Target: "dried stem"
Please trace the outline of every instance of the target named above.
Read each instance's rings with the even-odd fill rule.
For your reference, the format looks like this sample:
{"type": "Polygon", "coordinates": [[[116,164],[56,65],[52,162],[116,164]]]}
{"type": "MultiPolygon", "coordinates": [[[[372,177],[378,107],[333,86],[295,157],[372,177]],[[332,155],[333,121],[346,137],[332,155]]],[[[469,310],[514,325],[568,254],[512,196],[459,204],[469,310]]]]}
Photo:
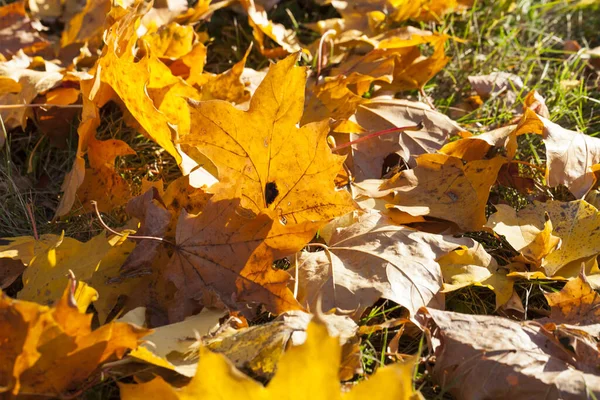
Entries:
{"type": "Polygon", "coordinates": [[[176,247],[175,244],[163,238],[151,236],[131,235],[127,235],[116,231],[108,226],[103,220],[98,209],[96,201],[92,200],[91,203],[94,206],[95,212],[100,223],[105,229],[114,234],[118,236],[125,237],[129,239],[136,240],[153,240],[157,241],[176,247]]]}
{"type": "Polygon", "coordinates": [[[34,237],[36,241],[39,240],[36,224],[32,208],[31,203],[27,203],[29,204],[26,204],[26,209],[32,226],[33,234],[34,237]]]}
{"type": "Polygon", "coordinates": [[[349,147],[355,144],[366,141],[373,138],[393,133],[404,131],[417,131],[423,129],[423,124],[424,123],[420,122],[416,125],[407,126],[401,127],[396,127],[372,133],[361,137],[355,140],[342,144],[331,149],[333,153],[337,151],[344,148],[349,147]]]}
{"type": "Polygon", "coordinates": [[[63,108],[83,108],[83,105],[79,104],[75,104],[65,105],[45,103],[40,103],[42,104],[30,104],[8,105],[0,105],[0,110],[3,109],[7,109],[30,108],[35,108],[39,107],[44,108],[56,107],[63,108]]]}
{"type": "Polygon", "coordinates": [[[323,34],[320,40],[319,45],[317,57],[317,73],[316,82],[318,82],[321,74],[322,64],[323,50],[325,42],[329,37],[335,35],[336,31],[332,29],[330,29],[323,34]]]}

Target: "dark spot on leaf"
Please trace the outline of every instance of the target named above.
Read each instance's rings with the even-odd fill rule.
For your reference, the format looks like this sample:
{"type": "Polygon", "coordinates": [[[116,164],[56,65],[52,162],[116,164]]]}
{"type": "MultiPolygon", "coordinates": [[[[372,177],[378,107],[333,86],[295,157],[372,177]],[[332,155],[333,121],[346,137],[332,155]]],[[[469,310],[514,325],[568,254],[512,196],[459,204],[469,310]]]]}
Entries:
{"type": "Polygon", "coordinates": [[[7,245],[11,243],[11,241],[3,239],[0,239],[0,245],[7,245]]]}
{"type": "Polygon", "coordinates": [[[266,206],[268,206],[273,203],[279,194],[279,192],[277,186],[275,182],[270,182],[266,184],[265,189],[265,194],[266,206]]]}

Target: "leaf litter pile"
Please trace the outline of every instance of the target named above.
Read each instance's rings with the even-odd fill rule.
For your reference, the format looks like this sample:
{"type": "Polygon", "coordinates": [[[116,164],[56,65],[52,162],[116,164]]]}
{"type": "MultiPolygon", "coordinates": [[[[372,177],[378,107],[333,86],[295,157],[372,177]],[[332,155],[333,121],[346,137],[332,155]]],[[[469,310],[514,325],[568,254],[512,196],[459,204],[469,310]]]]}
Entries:
{"type": "MultiPolygon", "coordinates": [[[[242,399],[407,399],[411,398],[502,399],[596,399],[600,394],[600,278],[600,190],[600,139],[554,122],[543,93],[528,89],[519,76],[505,71],[468,77],[473,93],[442,111],[426,93],[450,61],[449,49],[470,44],[445,23],[489,6],[465,1],[351,1],[289,2],[241,0],[182,2],[28,0],[0,6],[0,100],[2,168],[0,191],[24,193],[17,208],[0,204],[0,398],[242,399]],[[456,122],[501,98],[510,116],[494,123],[456,122]],[[299,23],[287,6],[307,8],[308,19],[299,23]],[[24,229],[10,230],[20,215],[24,229]],[[239,36],[229,37],[232,22],[239,36]]],[[[564,54],[586,54],[586,82],[560,81],[566,85],[597,85],[599,50],[565,42],[564,54]]],[[[582,2],[573,6],[597,12],[597,7],[582,2]]]]}

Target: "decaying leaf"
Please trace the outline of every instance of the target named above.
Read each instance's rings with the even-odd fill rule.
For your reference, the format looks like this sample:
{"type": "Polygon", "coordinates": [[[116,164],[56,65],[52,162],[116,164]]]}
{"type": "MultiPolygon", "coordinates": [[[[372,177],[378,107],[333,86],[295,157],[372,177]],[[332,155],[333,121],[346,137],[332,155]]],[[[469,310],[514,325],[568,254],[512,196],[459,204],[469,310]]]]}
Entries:
{"type": "Polygon", "coordinates": [[[327,122],[306,124],[299,129],[294,125],[300,120],[304,98],[305,70],[295,66],[296,56],[289,57],[272,66],[253,96],[248,111],[241,111],[225,101],[191,102],[192,132],[180,139],[181,143],[195,147],[209,158],[218,167],[220,182],[209,188],[215,195],[215,199],[241,198],[241,206],[257,213],[266,210],[274,210],[278,216],[293,224],[308,221],[326,221],[350,211],[354,208],[348,192],[335,190],[333,181],[343,162],[343,158],[332,154],[326,141],[327,122]]]}
{"type": "Polygon", "coordinates": [[[436,259],[462,245],[472,247],[473,241],[465,238],[458,239],[448,235],[431,234],[396,225],[386,217],[374,212],[356,218],[355,222],[345,227],[334,230],[327,246],[323,246],[323,251],[300,253],[297,257],[299,292],[298,301],[314,310],[320,298],[326,311],[335,308],[341,311],[351,311],[354,318],[359,318],[363,311],[381,297],[391,300],[405,307],[413,314],[422,306],[443,307],[443,296],[440,292],[442,285],[441,271],[436,259]]]}
{"type": "Polygon", "coordinates": [[[413,163],[416,156],[427,153],[432,153],[440,149],[447,139],[462,131],[461,127],[444,115],[433,110],[424,103],[404,100],[381,98],[376,98],[365,104],[359,106],[356,112],[348,121],[359,126],[362,131],[356,132],[355,125],[350,127],[348,123],[342,123],[333,130],[339,133],[335,135],[337,146],[341,145],[348,141],[359,139],[361,135],[370,132],[377,132],[392,128],[422,124],[423,129],[398,132],[372,138],[366,141],[353,145],[349,151],[349,157],[347,163],[357,181],[381,177],[385,159],[395,153],[408,163],[413,163]]]}
{"type": "Polygon", "coordinates": [[[395,194],[393,202],[399,210],[404,211],[414,216],[431,216],[451,221],[457,224],[463,230],[479,230],[485,223],[485,208],[489,194],[489,190],[496,180],[500,167],[507,161],[502,157],[496,157],[490,160],[474,160],[463,165],[462,160],[441,154],[423,154],[416,159],[417,165],[414,169],[403,171],[388,180],[382,185],[380,189],[393,189],[395,194]]]}
{"type": "Polygon", "coordinates": [[[303,345],[292,347],[281,358],[275,375],[266,387],[236,370],[223,356],[211,352],[204,347],[200,347],[200,359],[196,374],[187,386],[175,389],[159,377],[147,383],[135,384],[120,384],[121,396],[123,400],[143,399],[158,395],[166,399],[184,399],[192,397],[200,397],[206,399],[233,398],[240,397],[248,399],[304,399],[308,397],[315,399],[360,399],[366,396],[373,399],[403,399],[420,398],[420,394],[412,389],[411,377],[414,366],[413,360],[400,364],[395,364],[381,368],[369,379],[360,383],[349,392],[341,394],[338,373],[341,351],[337,338],[329,336],[327,328],[324,323],[312,321],[307,330],[307,340],[303,345]]]}
{"type": "Polygon", "coordinates": [[[484,394],[487,399],[528,399],[539,396],[542,392],[547,398],[573,399],[590,398],[590,393],[597,397],[600,393],[600,379],[592,369],[577,370],[577,363],[558,339],[545,330],[539,322],[533,321],[520,322],[496,316],[469,315],[423,308],[418,316],[423,324],[432,332],[431,342],[436,359],[433,376],[436,381],[448,389],[451,394],[461,399],[478,399],[484,394]]]}
{"type": "MultiPolygon", "coordinates": [[[[54,87],[63,79],[63,74],[60,67],[48,61],[43,62],[39,66],[39,60],[35,61],[20,51],[9,61],[0,62],[0,105],[29,105],[37,95],[54,87]]],[[[4,122],[5,127],[9,130],[19,126],[25,127],[27,117],[32,116],[32,110],[26,107],[8,109],[0,110],[0,115],[4,122]]],[[[0,147],[4,140],[4,135],[0,135],[0,147]]]]}
{"type": "Polygon", "coordinates": [[[31,54],[46,47],[49,43],[34,26],[34,22],[28,16],[25,9],[25,1],[16,1],[12,3],[4,5],[0,8],[0,54],[7,58],[17,54],[20,50],[28,54],[31,54]]]}
{"type": "Polygon", "coordinates": [[[239,200],[231,201],[210,201],[200,214],[194,216],[182,211],[177,227],[177,248],[165,272],[167,278],[173,282],[178,289],[178,300],[174,306],[178,311],[173,312],[179,315],[185,314],[184,307],[186,302],[195,301],[210,307],[206,300],[207,296],[216,295],[225,304],[232,308],[245,312],[261,303],[274,313],[301,308],[287,287],[287,282],[290,277],[287,272],[272,268],[272,261],[300,250],[312,237],[316,224],[308,222],[289,226],[282,225],[273,213],[265,213],[255,216],[239,208],[239,200]]]}
{"type": "Polygon", "coordinates": [[[549,186],[555,186],[561,184],[565,185],[574,196],[579,199],[585,197],[586,193],[591,189],[596,181],[594,173],[596,164],[600,164],[600,139],[578,132],[568,130],[540,116],[544,126],[543,134],[547,157],[547,168],[546,177],[549,186]]]}
{"type": "MultiPolygon", "coordinates": [[[[0,393],[16,395],[25,395],[60,396],[71,390],[78,390],[84,382],[102,363],[122,358],[125,352],[136,347],[140,338],[147,334],[147,330],[125,323],[111,323],[92,331],[90,326],[93,315],[84,313],[92,299],[97,297],[97,293],[86,285],[72,280],[55,306],[49,307],[9,298],[4,293],[0,293],[0,393]]],[[[67,283],[67,279],[63,278],[63,283],[67,283]]]]}

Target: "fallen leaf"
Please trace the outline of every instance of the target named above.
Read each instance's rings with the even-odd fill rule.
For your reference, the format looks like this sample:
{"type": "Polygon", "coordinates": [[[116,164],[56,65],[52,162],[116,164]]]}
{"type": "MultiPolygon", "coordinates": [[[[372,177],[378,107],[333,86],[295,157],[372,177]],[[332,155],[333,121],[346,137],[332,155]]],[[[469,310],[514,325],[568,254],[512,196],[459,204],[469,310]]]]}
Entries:
{"type": "Polygon", "coordinates": [[[269,20],[266,12],[262,6],[253,0],[241,0],[240,2],[248,14],[248,21],[252,28],[254,37],[258,44],[259,50],[265,55],[270,58],[275,58],[285,56],[288,54],[295,53],[302,50],[295,33],[293,30],[286,29],[284,25],[273,22],[269,20]],[[268,49],[265,45],[265,36],[271,39],[281,47],[274,49],[268,49]]]}
{"type": "Polygon", "coordinates": [[[182,211],[177,227],[176,250],[164,274],[178,289],[178,300],[175,306],[181,314],[186,301],[198,301],[202,304],[202,297],[210,293],[216,294],[223,303],[235,310],[248,311],[260,303],[264,304],[271,312],[278,314],[284,311],[301,308],[287,287],[287,282],[291,276],[286,272],[272,268],[272,261],[300,250],[312,237],[315,230],[314,223],[307,222],[290,226],[284,226],[271,214],[263,213],[257,216],[251,215],[239,208],[239,200],[210,201],[200,214],[195,216],[182,211]]]}
{"type": "Polygon", "coordinates": [[[439,235],[426,233],[402,226],[397,226],[389,219],[375,212],[371,212],[357,218],[353,224],[334,230],[327,246],[321,245],[324,251],[310,252],[303,252],[297,255],[298,283],[299,288],[298,301],[313,310],[316,306],[320,297],[325,310],[336,309],[346,312],[352,311],[353,318],[360,318],[363,311],[382,297],[393,301],[407,308],[412,316],[421,306],[444,307],[443,296],[440,292],[442,285],[442,277],[439,265],[435,260],[462,245],[470,247],[474,244],[469,238],[458,239],[448,235],[439,235]]]}
{"type": "Polygon", "coordinates": [[[404,211],[414,216],[431,216],[454,222],[463,230],[470,231],[479,230],[486,222],[485,211],[490,189],[495,182],[500,168],[507,160],[502,157],[496,157],[490,160],[474,160],[463,165],[462,160],[441,154],[424,154],[416,158],[417,165],[414,169],[402,171],[382,184],[381,189],[393,189],[395,194],[393,202],[399,210],[404,211]]]}
{"type": "Polygon", "coordinates": [[[119,237],[108,238],[102,233],[87,242],[83,243],[69,237],[53,235],[55,241],[46,247],[41,247],[33,260],[28,265],[23,275],[23,289],[17,294],[20,300],[34,301],[38,303],[48,305],[61,295],[66,277],[70,270],[83,281],[89,282],[96,271],[101,268],[106,268],[113,263],[121,265],[134,246],[134,244],[119,237]]]}
{"type": "Polygon", "coordinates": [[[548,320],[555,324],[560,324],[575,331],[583,331],[596,338],[600,332],[600,297],[598,293],[592,289],[584,274],[580,274],[578,277],[566,283],[560,292],[544,294],[551,308],[551,314],[548,320]]]}
{"type": "Polygon", "coordinates": [[[462,399],[478,399],[484,392],[487,399],[529,399],[542,393],[549,398],[572,399],[588,398],[591,392],[597,397],[600,393],[600,377],[589,371],[577,370],[571,358],[562,345],[555,337],[549,336],[539,322],[529,321],[521,322],[495,316],[468,315],[431,309],[422,309],[418,316],[422,324],[432,331],[433,354],[437,357],[432,376],[438,383],[444,385],[453,396],[462,399]]]}
{"type": "Polygon", "coordinates": [[[540,116],[544,126],[543,135],[547,158],[547,164],[546,179],[549,186],[565,185],[576,198],[584,198],[587,192],[592,188],[596,181],[593,168],[594,164],[600,164],[600,139],[578,132],[568,130],[540,116]]]}
{"type": "Polygon", "coordinates": [[[226,101],[237,104],[243,103],[250,100],[250,95],[241,79],[246,61],[251,49],[251,46],[246,52],[243,58],[229,70],[215,76],[207,77],[208,81],[202,85],[202,100],[208,100],[217,99],[226,101]]]}
{"type": "MultiPolygon", "coordinates": [[[[44,62],[44,70],[37,70],[31,69],[33,59],[29,57],[20,51],[9,61],[0,62],[0,77],[7,78],[18,84],[18,90],[5,90],[0,84],[0,105],[8,105],[15,106],[22,105],[25,107],[6,109],[0,110],[0,113],[7,131],[19,126],[25,128],[27,118],[33,114],[31,109],[25,106],[31,103],[37,95],[54,87],[60,83],[63,78],[63,74],[58,66],[50,62],[44,62]]],[[[3,134],[0,139],[0,147],[5,139],[3,134]]]]}
{"type": "Polygon", "coordinates": [[[20,51],[30,54],[34,53],[44,48],[50,44],[49,41],[42,37],[39,32],[34,26],[34,21],[32,21],[26,13],[24,1],[16,1],[11,4],[7,4],[0,7],[0,54],[7,58],[15,55],[20,51]]]}
{"type": "MultiPolygon", "coordinates": [[[[65,127],[71,127],[76,116],[79,116],[79,110],[75,108],[49,107],[50,108],[36,107],[34,113],[36,124],[42,133],[48,137],[53,145],[60,148],[66,148],[70,130],[65,130],[65,127]]],[[[63,105],[71,105],[79,101],[80,91],[74,88],[59,87],[51,90],[42,96],[37,96],[33,103],[63,105]]]]}
{"type": "Polygon", "coordinates": [[[484,98],[496,97],[502,94],[505,96],[505,104],[510,107],[517,101],[517,97],[523,88],[524,84],[521,78],[515,74],[499,71],[501,72],[493,72],[488,75],[469,76],[468,78],[469,82],[478,95],[484,98]]]}
{"type": "Polygon", "coordinates": [[[463,247],[453,251],[437,259],[437,261],[440,266],[444,281],[443,292],[449,292],[463,288],[470,285],[483,286],[493,290],[496,295],[496,309],[508,302],[513,292],[513,281],[506,277],[507,273],[507,269],[500,267],[494,258],[484,250],[483,246],[478,244],[470,248],[463,247]]]}
{"type": "Polygon", "coordinates": [[[0,289],[4,289],[8,287],[22,274],[26,267],[20,260],[16,260],[4,258],[0,258],[0,289]]]}
{"type": "Polygon", "coordinates": [[[107,0],[86,0],[84,8],[78,12],[66,19],[67,23],[61,37],[60,44],[63,48],[73,44],[82,44],[89,41],[95,41],[99,46],[102,35],[106,17],[111,9],[111,2],[107,0]]]}
{"type": "Polygon", "coordinates": [[[129,255],[121,267],[122,271],[129,273],[133,271],[140,272],[144,270],[149,270],[161,243],[160,239],[164,237],[171,221],[171,215],[160,197],[158,190],[152,188],[143,194],[130,200],[126,208],[126,212],[140,221],[140,228],[136,231],[135,236],[144,236],[156,239],[148,239],[140,240],[133,251],[129,255]]]}
{"type": "MultiPolygon", "coordinates": [[[[82,284],[72,280],[55,306],[49,307],[13,299],[0,292],[0,388],[13,395],[37,395],[59,397],[66,394],[67,390],[79,390],[87,378],[105,362],[122,358],[126,351],[136,347],[140,338],[147,334],[147,330],[124,323],[111,323],[92,331],[90,326],[93,315],[84,312],[97,293],[92,289],[82,284]]],[[[68,280],[63,277],[63,284],[68,280]]]]}
{"type": "Polygon", "coordinates": [[[486,225],[498,234],[503,235],[513,248],[521,253],[521,261],[539,266],[541,265],[543,259],[556,249],[561,248],[561,239],[553,234],[553,225],[551,220],[544,221],[544,214],[539,203],[537,208],[528,207],[517,212],[512,207],[505,205],[500,204],[495,205],[497,212],[490,216],[486,225]]]}
{"type": "MultiPolygon", "coordinates": [[[[256,379],[265,380],[271,379],[276,372],[278,363],[286,348],[303,344],[306,340],[306,333],[309,323],[313,316],[303,311],[287,311],[273,321],[267,324],[220,332],[216,335],[202,338],[201,342],[207,349],[224,355],[238,368],[256,379]]],[[[329,314],[319,316],[327,328],[329,335],[338,337],[342,350],[341,364],[345,367],[340,369],[340,379],[351,379],[356,372],[355,368],[351,367],[353,358],[361,355],[351,352],[360,340],[356,335],[358,327],[349,317],[329,314]]],[[[356,365],[360,368],[360,362],[356,365]]]]}
{"type": "Polygon", "coordinates": [[[355,129],[345,132],[344,126],[339,126],[333,131],[343,133],[350,133],[345,138],[341,135],[335,135],[337,146],[357,139],[369,132],[377,132],[397,127],[411,126],[423,123],[423,128],[415,131],[401,131],[377,137],[352,145],[346,162],[351,169],[355,178],[359,182],[369,178],[381,178],[385,158],[391,154],[397,154],[408,163],[413,164],[416,156],[427,153],[433,153],[440,149],[450,137],[458,134],[463,129],[443,114],[433,110],[423,103],[405,100],[380,98],[371,100],[369,103],[359,106],[355,113],[348,121],[358,124],[364,131],[354,133],[355,129]]]}
{"type": "Polygon", "coordinates": [[[560,248],[546,256],[541,264],[548,276],[552,276],[562,268],[574,263],[578,270],[584,259],[600,254],[600,212],[594,207],[583,200],[568,202],[553,201],[545,203],[545,209],[553,224],[553,235],[558,236],[562,241],[560,248]]]}
{"type": "MultiPolygon", "coordinates": [[[[189,356],[194,344],[203,336],[207,335],[214,329],[219,326],[219,319],[226,314],[221,310],[212,310],[205,308],[198,314],[187,318],[183,321],[154,329],[152,333],[144,338],[144,343],[129,353],[128,358],[169,369],[188,377],[192,377],[196,374],[197,358],[189,356]]],[[[128,313],[122,318],[118,320],[122,322],[130,322],[140,326],[144,325],[145,321],[133,321],[128,319],[128,313]]],[[[131,314],[139,309],[130,311],[131,314]]],[[[144,315],[147,311],[143,307],[144,315]]]]}
{"type": "Polygon", "coordinates": [[[308,337],[304,345],[293,347],[282,356],[278,366],[277,372],[266,388],[259,383],[242,374],[236,369],[221,355],[215,354],[204,348],[200,348],[200,359],[196,374],[187,386],[179,389],[171,386],[159,377],[147,383],[137,384],[119,384],[122,400],[140,399],[160,394],[161,398],[170,399],[183,399],[193,396],[211,399],[243,397],[247,399],[304,399],[308,397],[316,399],[361,399],[368,395],[371,399],[403,399],[420,398],[420,394],[412,389],[411,377],[414,366],[413,360],[380,368],[370,379],[361,382],[349,392],[342,394],[338,376],[341,351],[337,338],[328,336],[327,328],[323,323],[313,321],[308,328],[308,337]]]}
{"type": "Polygon", "coordinates": [[[218,167],[220,182],[209,188],[215,195],[215,200],[241,197],[241,206],[257,213],[267,209],[273,210],[282,218],[294,223],[306,221],[325,221],[354,209],[350,196],[347,192],[335,190],[333,181],[343,162],[343,158],[332,154],[326,141],[327,122],[307,124],[299,129],[295,126],[301,117],[305,79],[305,70],[295,66],[296,56],[291,56],[272,66],[252,98],[249,111],[241,111],[224,101],[190,102],[192,121],[192,132],[180,139],[181,143],[195,147],[209,158],[218,167]]]}

